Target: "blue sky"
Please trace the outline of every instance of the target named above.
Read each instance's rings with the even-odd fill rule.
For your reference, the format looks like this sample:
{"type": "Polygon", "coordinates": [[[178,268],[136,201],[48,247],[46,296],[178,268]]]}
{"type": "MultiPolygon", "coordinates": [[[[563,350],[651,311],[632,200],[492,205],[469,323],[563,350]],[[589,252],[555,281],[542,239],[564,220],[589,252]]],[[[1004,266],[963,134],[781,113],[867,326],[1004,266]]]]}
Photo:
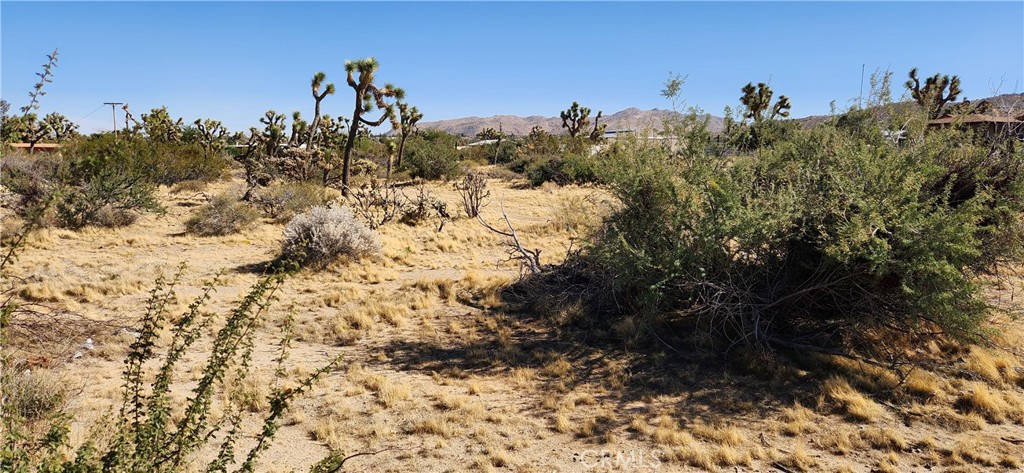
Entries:
{"type": "Polygon", "coordinates": [[[23,105],[48,52],[60,48],[59,66],[43,100],[41,112],[58,111],[79,122],[85,132],[110,128],[110,108],[96,110],[105,101],[128,102],[136,115],[165,104],[174,116],[217,118],[236,131],[254,125],[265,110],[313,112],[308,82],[314,72],[324,71],[339,90],[322,104],[326,114],[350,116],[353,90],[344,85],[343,61],[373,55],[380,60],[379,80],[405,87],[408,101],[422,110],[426,120],[501,114],[554,116],[573,101],[610,113],[629,107],[668,108],[659,92],[670,71],[689,76],[682,92],[688,103],[720,115],[724,105],[736,107],[743,84],[770,80],[775,92],[791,96],[793,117],[827,113],[832,99],[843,107],[858,97],[862,63],[868,71],[888,68],[895,72],[895,90],[901,91],[906,72],[915,65],[926,75],[938,72],[960,75],[968,99],[1024,90],[1024,2],[809,3],[639,3],[312,3],[228,2],[0,3],[0,94],[16,108],[23,105]]]}

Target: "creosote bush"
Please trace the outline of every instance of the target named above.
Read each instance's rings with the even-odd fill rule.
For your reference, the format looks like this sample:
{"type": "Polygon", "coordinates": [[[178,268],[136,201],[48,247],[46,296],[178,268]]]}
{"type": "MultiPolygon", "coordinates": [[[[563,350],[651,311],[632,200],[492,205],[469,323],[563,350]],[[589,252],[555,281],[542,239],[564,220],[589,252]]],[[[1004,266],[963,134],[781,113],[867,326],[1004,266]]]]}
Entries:
{"type": "Polygon", "coordinates": [[[382,246],[378,235],[355,217],[349,208],[316,206],[292,219],[285,228],[283,250],[284,258],[298,261],[305,266],[316,268],[326,266],[344,255],[356,259],[381,252],[382,246]]]}
{"type": "Polygon", "coordinates": [[[201,236],[219,236],[237,233],[252,225],[258,217],[257,212],[248,205],[229,193],[215,195],[209,202],[198,208],[195,212],[185,223],[186,232],[201,236]]]}
{"type": "MultiPolygon", "coordinates": [[[[1022,260],[1024,207],[1024,175],[1020,171],[1023,154],[984,146],[956,131],[924,131],[900,146],[886,139],[878,124],[873,133],[853,135],[828,124],[809,130],[793,130],[786,138],[749,155],[722,157],[693,146],[669,157],[665,150],[641,145],[624,146],[600,169],[622,206],[606,220],[601,236],[585,253],[590,280],[616,293],[616,313],[643,313],[663,324],[682,325],[726,340],[726,346],[745,345],[756,349],[836,346],[868,352],[884,350],[886,345],[868,337],[913,335],[941,331],[954,336],[971,338],[994,308],[982,298],[980,277],[997,262],[1022,260]]],[[[680,139],[701,131],[692,127],[680,139]]]]}

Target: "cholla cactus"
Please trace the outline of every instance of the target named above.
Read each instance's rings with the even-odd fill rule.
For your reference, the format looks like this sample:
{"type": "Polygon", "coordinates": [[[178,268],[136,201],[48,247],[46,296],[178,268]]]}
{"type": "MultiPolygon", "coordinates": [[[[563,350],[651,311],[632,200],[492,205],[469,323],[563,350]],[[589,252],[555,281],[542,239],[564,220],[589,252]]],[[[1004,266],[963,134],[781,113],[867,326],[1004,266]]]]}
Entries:
{"type": "Polygon", "coordinates": [[[377,87],[373,82],[375,73],[379,67],[378,61],[371,57],[362,60],[346,61],[345,65],[347,83],[355,92],[355,106],[343,157],[342,192],[344,196],[348,197],[351,169],[351,161],[352,151],[361,126],[373,127],[378,126],[394,116],[394,106],[386,101],[387,97],[399,100],[404,98],[404,90],[398,88],[391,84],[385,84],[383,88],[377,87]],[[383,114],[378,120],[368,120],[362,116],[366,113],[370,112],[375,108],[383,110],[383,114]]]}
{"type": "Polygon", "coordinates": [[[909,79],[904,85],[910,90],[912,98],[920,105],[924,107],[929,119],[937,118],[942,114],[942,110],[945,104],[956,100],[961,93],[959,77],[955,75],[951,77],[937,73],[925,80],[925,85],[923,89],[917,76],[917,68],[912,68],[908,75],[909,79]]]}

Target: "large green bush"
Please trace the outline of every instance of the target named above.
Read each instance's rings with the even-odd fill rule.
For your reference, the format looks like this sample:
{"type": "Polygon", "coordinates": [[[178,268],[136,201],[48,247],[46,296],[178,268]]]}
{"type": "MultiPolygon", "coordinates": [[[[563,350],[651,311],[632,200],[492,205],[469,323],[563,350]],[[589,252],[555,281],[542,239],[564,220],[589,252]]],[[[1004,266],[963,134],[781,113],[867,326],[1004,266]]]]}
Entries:
{"type": "Polygon", "coordinates": [[[153,183],[167,185],[189,180],[211,181],[219,178],[226,172],[228,160],[218,152],[207,151],[199,143],[188,143],[153,139],[138,135],[117,137],[108,133],[83,138],[68,146],[63,151],[63,155],[71,162],[100,159],[110,162],[121,170],[131,174],[140,176],[153,183]]]}
{"type": "Polygon", "coordinates": [[[459,156],[457,149],[458,140],[455,136],[442,132],[430,130],[424,130],[417,135],[409,139],[406,146],[402,168],[409,171],[411,176],[432,180],[444,178],[449,179],[455,178],[462,174],[459,156]]]}
{"type": "Polygon", "coordinates": [[[995,151],[958,132],[920,133],[900,146],[885,137],[878,126],[870,133],[848,131],[827,125],[810,130],[789,130],[784,138],[752,155],[724,158],[697,151],[683,156],[640,145],[625,146],[601,167],[602,179],[610,183],[622,206],[605,222],[604,231],[587,253],[593,277],[610,286],[622,311],[644,313],[660,322],[685,323],[691,328],[723,336],[727,340],[760,347],[847,343],[878,332],[913,334],[939,330],[960,336],[974,335],[991,308],[982,296],[979,276],[996,261],[1021,260],[1024,186],[1021,170],[1024,155],[995,151]]]}

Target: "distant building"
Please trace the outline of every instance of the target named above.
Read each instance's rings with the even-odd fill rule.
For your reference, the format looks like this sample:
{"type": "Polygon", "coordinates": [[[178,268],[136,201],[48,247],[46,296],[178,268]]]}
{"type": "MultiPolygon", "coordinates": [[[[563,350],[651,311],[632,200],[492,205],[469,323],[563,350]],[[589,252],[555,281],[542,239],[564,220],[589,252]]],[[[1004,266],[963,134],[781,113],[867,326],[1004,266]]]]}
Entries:
{"type": "Polygon", "coordinates": [[[928,121],[928,128],[943,128],[953,126],[963,126],[985,134],[986,137],[993,138],[1012,136],[1018,139],[1024,139],[1024,115],[1017,116],[984,114],[966,114],[962,115],[950,115],[928,121]]]}
{"type": "MultiPolygon", "coordinates": [[[[33,151],[50,152],[55,152],[60,148],[60,144],[54,143],[37,143],[34,147],[33,151]]],[[[27,151],[33,146],[29,143],[12,143],[8,145],[13,149],[27,151]]]]}

